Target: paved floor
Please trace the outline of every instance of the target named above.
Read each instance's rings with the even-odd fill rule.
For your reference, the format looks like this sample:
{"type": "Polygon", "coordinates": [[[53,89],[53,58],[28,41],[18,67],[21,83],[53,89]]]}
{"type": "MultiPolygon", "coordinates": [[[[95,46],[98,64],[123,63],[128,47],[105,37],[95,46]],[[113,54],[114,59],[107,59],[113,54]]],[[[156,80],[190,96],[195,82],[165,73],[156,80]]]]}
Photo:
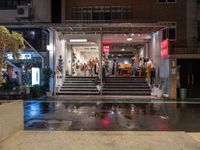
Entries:
{"type": "Polygon", "coordinates": [[[194,140],[191,136],[184,132],[87,132],[83,131],[75,132],[65,132],[57,131],[59,132],[41,131],[39,132],[21,131],[12,136],[6,140],[0,143],[0,150],[80,150],[124,150],[183,150],[200,150],[200,143],[194,140]]]}

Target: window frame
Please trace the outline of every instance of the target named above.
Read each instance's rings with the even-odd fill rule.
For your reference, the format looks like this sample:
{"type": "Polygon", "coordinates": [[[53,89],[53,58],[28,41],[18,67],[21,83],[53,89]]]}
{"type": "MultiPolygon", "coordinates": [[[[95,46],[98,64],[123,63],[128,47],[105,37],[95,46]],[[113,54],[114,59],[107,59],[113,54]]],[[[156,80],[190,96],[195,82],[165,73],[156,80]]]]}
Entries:
{"type": "MultiPolygon", "coordinates": [[[[163,21],[159,23],[164,23],[171,24],[171,26],[163,30],[167,30],[166,35],[167,33],[166,37],[167,39],[168,37],[169,41],[177,41],[177,35],[178,31],[177,26],[177,22],[176,21],[172,21],[166,22],[167,21],[163,21]],[[174,39],[170,39],[169,36],[169,29],[171,29],[174,28],[175,30],[175,38],[174,39]]],[[[164,40],[164,39],[163,38],[163,40],[164,40]]]]}
{"type": "Polygon", "coordinates": [[[176,4],[178,0],[174,0],[174,2],[170,2],[170,0],[166,0],[162,2],[159,1],[159,0],[155,0],[157,1],[157,4],[176,4]]]}

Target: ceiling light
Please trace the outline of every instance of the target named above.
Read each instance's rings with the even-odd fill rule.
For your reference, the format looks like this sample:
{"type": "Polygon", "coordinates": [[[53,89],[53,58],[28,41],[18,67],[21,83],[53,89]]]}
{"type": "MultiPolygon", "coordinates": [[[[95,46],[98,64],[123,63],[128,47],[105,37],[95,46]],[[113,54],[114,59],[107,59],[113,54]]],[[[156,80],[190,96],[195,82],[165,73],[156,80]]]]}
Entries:
{"type": "Polygon", "coordinates": [[[118,54],[119,57],[123,55],[119,54],[118,54]]]}
{"type": "Polygon", "coordinates": [[[132,41],[133,40],[130,36],[129,38],[128,36],[127,41],[132,41]]]}
{"type": "Polygon", "coordinates": [[[123,49],[122,47],[121,51],[125,51],[124,47],[123,49]]]}
{"type": "Polygon", "coordinates": [[[87,42],[87,39],[71,39],[68,41],[73,42],[87,42]]]}
{"type": "Polygon", "coordinates": [[[134,33],[132,33],[131,36],[134,36],[134,33]]]}

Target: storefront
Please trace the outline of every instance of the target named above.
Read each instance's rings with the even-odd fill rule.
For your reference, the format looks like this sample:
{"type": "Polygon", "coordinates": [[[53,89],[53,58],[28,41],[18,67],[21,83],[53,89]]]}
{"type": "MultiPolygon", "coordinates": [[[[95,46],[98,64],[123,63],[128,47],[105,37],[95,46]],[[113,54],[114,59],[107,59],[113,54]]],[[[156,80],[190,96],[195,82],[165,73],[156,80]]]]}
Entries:
{"type": "MultiPolygon", "coordinates": [[[[136,24],[98,24],[86,25],[84,24],[71,26],[66,25],[57,27],[58,26],[51,27],[50,32],[50,42],[48,48],[50,55],[50,66],[55,72],[55,77],[52,81],[51,91],[59,90],[67,76],[80,77],[84,77],[99,76],[100,80],[102,76],[125,77],[143,76],[148,78],[147,66],[150,64],[155,68],[157,76],[158,75],[169,79],[169,61],[167,57],[161,57],[161,44],[163,40],[162,34],[162,30],[166,28],[169,25],[154,23],[140,24],[134,23],[136,24]]],[[[164,91],[168,94],[169,87],[167,83],[164,91]]]]}

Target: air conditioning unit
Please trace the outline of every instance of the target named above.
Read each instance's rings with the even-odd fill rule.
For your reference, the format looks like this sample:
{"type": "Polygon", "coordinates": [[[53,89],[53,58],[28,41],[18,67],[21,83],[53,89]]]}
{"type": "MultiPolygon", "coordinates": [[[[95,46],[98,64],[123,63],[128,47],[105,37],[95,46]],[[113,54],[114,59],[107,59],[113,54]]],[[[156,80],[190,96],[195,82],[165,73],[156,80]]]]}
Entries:
{"type": "Polygon", "coordinates": [[[18,5],[17,8],[17,18],[30,18],[30,13],[31,15],[30,10],[30,6],[28,5],[18,5]]]}

